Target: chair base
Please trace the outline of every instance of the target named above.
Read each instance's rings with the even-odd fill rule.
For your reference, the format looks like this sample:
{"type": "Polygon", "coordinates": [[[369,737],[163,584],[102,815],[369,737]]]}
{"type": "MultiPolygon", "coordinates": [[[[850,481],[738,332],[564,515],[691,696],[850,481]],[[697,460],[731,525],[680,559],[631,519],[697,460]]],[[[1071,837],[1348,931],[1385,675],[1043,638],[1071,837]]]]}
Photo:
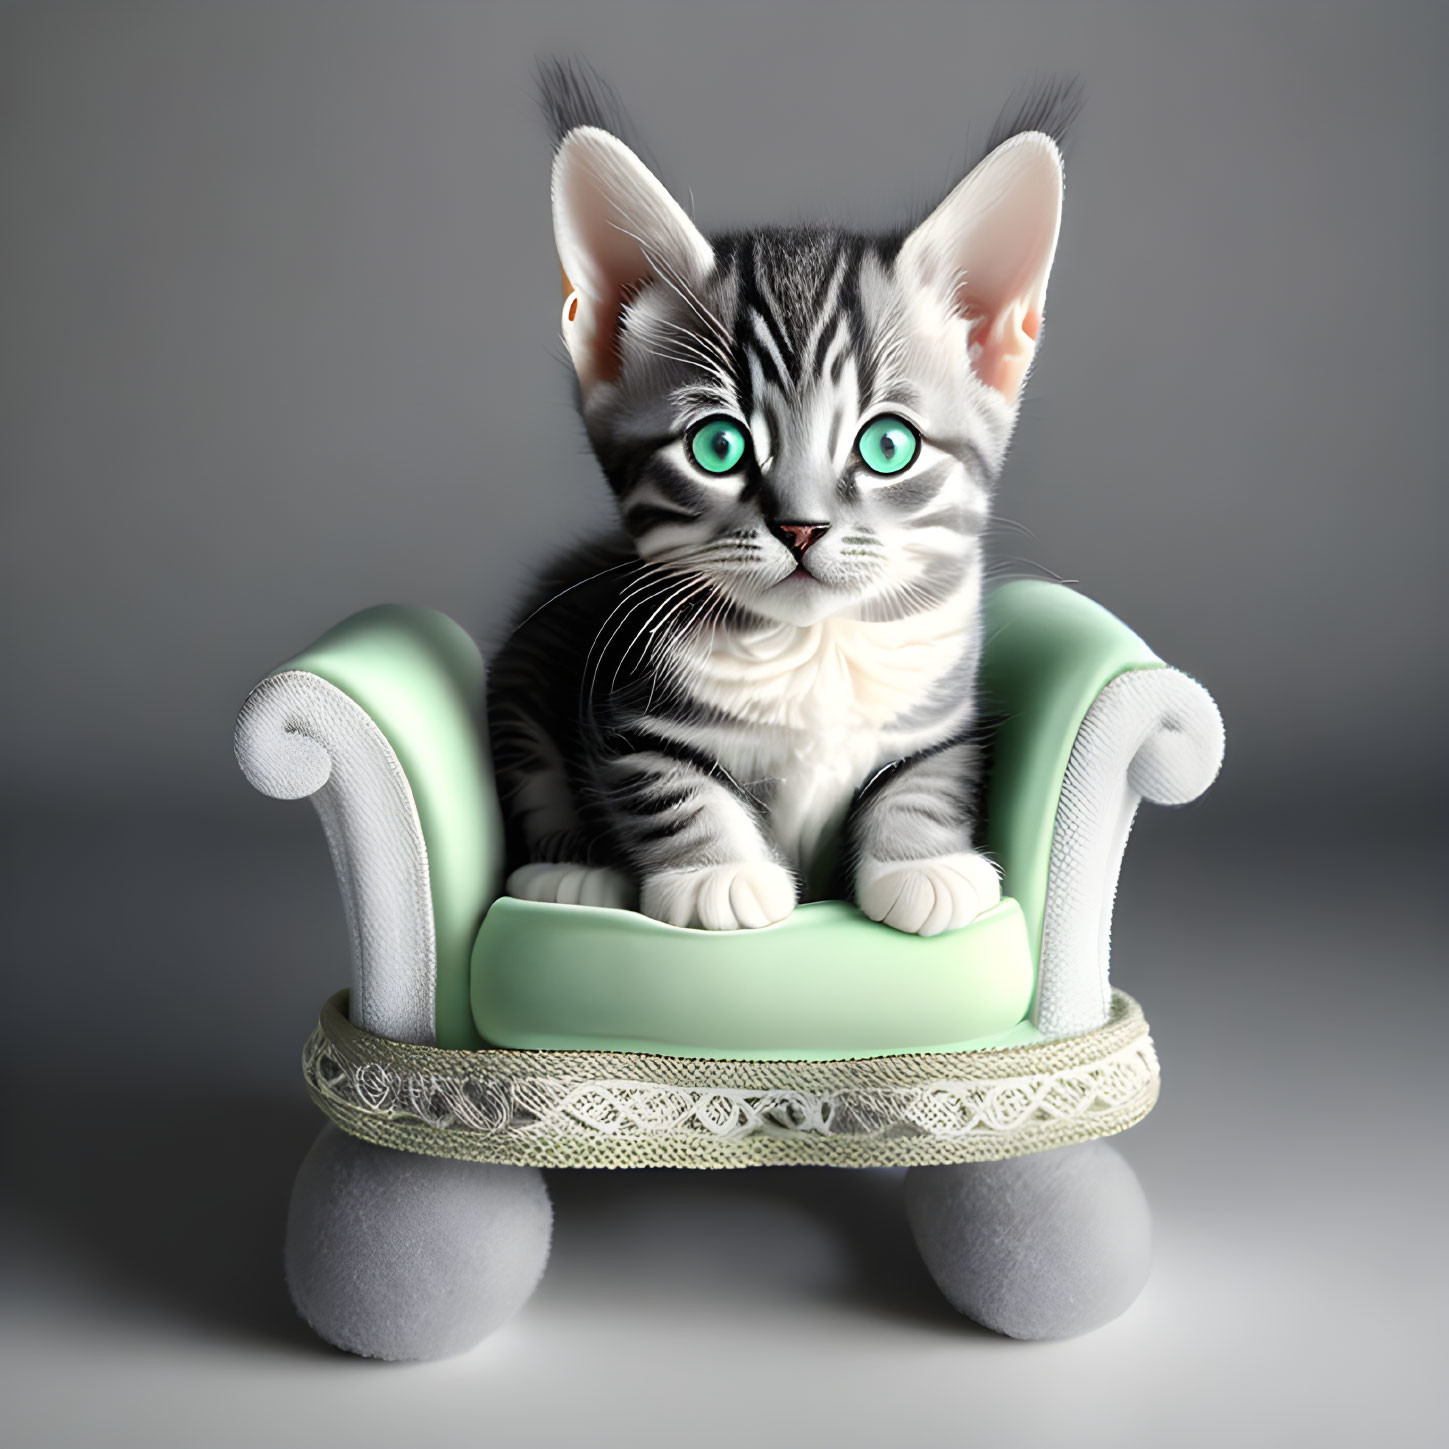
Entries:
{"type": "Polygon", "coordinates": [[[1116,1318],[1134,1302],[1147,1281],[1150,1263],[1151,1218],[1145,1196],[1133,1171],[1111,1144],[1093,1142],[1021,1159],[914,1169],[906,1177],[907,1215],[924,1263],[945,1296],[962,1314],[1003,1335],[1030,1340],[1069,1338],[1088,1332],[1116,1318]]]}
{"type": "Polygon", "coordinates": [[[549,1253],[553,1210],[538,1170],[421,1157],[364,1143],[329,1125],[319,1135],[297,1175],[289,1211],[285,1250],[286,1279],[297,1311],[324,1340],[359,1356],[398,1361],[441,1359],[470,1349],[520,1309],[537,1286],[549,1253]]]}

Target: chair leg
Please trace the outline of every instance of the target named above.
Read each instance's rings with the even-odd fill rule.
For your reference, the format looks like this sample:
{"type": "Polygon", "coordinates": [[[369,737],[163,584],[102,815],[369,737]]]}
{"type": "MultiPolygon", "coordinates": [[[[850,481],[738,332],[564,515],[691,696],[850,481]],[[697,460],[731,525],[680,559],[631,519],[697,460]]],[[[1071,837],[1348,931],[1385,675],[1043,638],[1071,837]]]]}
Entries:
{"type": "Polygon", "coordinates": [[[1066,1338],[1085,1333],[1112,1320],[1129,1307],[1145,1285],[1150,1263],[1151,1220],[1146,1198],[1134,1172],[1116,1149],[1104,1142],[1093,1142],[1009,1160],[911,1169],[905,1183],[907,1215],[922,1259],[944,1295],[960,1312],[1000,1334],[1030,1340],[1066,1338]]]}
{"type": "Polygon", "coordinates": [[[328,1124],[317,1138],[298,1172],[290,1204],[285,1247],[285,1272],[293,1300],[301,1316],[328,1342],[359,1355],[389,1360],[440,1359],[472,1348],[525,1304],[541,1277],[551,1244],[552,1208],[540,1173],[535,1169],[453,1161],[400,1152],[362,1142],[328,1124]]]}

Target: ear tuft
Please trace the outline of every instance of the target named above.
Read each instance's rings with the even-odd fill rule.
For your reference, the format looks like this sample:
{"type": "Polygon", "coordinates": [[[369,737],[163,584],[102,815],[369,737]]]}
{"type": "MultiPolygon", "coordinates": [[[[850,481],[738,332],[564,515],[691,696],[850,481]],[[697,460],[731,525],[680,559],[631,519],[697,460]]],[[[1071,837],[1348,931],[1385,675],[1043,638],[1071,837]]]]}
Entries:
{"type": "Polygon", "coordinates": [[[614,87],[585,61],[576,57],[557,57],[540,62],[537,71],[538,99],[556,149],[569,133],[583,126],[605,131],[619,139],[652,164],[614,87]]]}
{"type": "Polygon", "coordinates": [[[1085,100],[1082,83],[1079,76],[1061,76],[1037,81],[1017,91],[1008,102],[996,120],[981,156],[984,157],[1015,136],[1029,132],[1040,132],[1051,138],[1061,151],[1065,148],[1068,136],[1079,116],[1085,100]]]}

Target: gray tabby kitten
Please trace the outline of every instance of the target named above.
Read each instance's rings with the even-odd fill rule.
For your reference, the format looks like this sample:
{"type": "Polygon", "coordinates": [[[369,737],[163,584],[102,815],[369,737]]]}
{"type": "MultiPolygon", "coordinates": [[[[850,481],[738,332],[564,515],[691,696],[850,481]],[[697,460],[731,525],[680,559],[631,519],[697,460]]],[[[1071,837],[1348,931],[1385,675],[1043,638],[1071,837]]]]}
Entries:
{"type": "Polygon", "coordinates": [[[1037,98],[935,210],[906,234],[867,237],[820,226],[705,236],[618,133],[605,93],[576,69],[555,66],[544,78],[558,141],[553,173],[554,232],[565,279],[563,329],[588,437],[617,499],[622,532],[565,560],[544,579],[491,669],[490,726],[509,833],[511,895],[544,901],[632,907],[671,924],[721,930],[778,923],[810,895],[851,894],[868,917],[927,936],[961,927],[1000,899],[997,870],[972,847],[978,765],[975,684],[981,645],[982,535],[1036,343],[1062,209],[1062,159],[1052,135],[1076,104],[1071,90],[1037,98]]]}

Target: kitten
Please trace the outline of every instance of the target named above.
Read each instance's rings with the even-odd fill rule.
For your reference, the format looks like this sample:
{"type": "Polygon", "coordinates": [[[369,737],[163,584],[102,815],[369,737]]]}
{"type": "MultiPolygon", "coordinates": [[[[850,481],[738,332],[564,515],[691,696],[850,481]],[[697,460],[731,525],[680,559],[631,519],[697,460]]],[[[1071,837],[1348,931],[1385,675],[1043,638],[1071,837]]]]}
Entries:
{"type": "Polygon", "coordinates": [[[982,535],[1035,346],[1059,225],[1063,172],[1055,132],[1076,107],[1073,89],[1035,99],[937,208],[908,233],[871,237],[818,226],[705,236],[623,139],[606,91],[585,72],[558,65],[545,72],[545,103],[555,123],[554,229],[566,284],[563,329],[588,437],[618,502],[621,533],[568,558],[546,575],[490,670],[490,727],[509,834],[509,893],[536,900],[632,907],[672,924],[725,930],[780,922],[801,898],[849,892],[868,916],[921,936],[959,928],[1000,899],[996,869],[972,847],[978,772],[975,683],[981,645],[982,535]]]}

